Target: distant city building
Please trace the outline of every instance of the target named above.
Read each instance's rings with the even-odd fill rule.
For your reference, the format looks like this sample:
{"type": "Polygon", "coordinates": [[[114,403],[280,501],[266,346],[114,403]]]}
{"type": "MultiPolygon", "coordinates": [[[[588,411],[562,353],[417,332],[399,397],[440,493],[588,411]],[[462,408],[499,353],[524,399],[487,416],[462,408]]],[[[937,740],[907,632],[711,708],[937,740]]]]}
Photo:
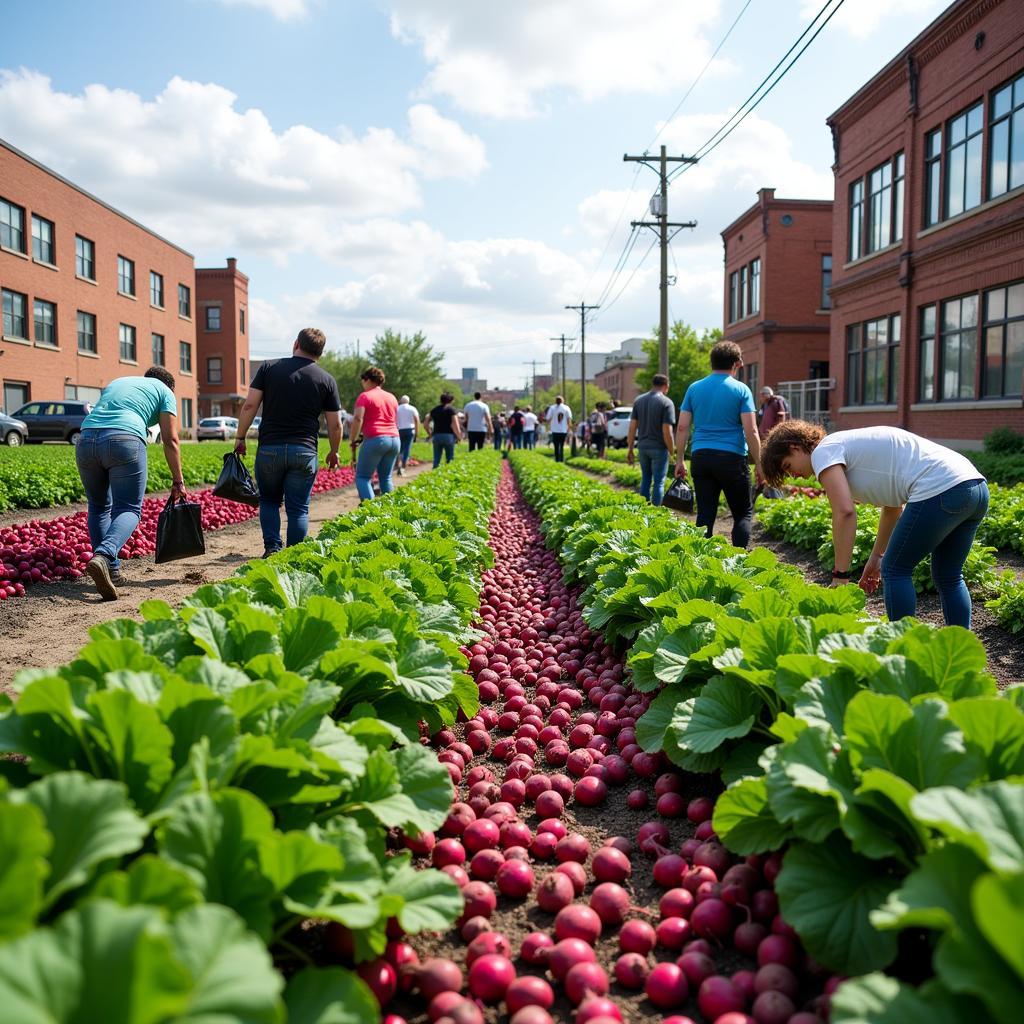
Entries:
{"type": "Polygon", "coordinates": [[[464,367],[461,371],[461,378],[447,378],[445,384],[453,389],[457,389],[465,394],[471,394],[477,391],[487,391],[487,381],[478,377],[478,368],[464,367]]]}
{"type": "Polygon", "coordinates": [[[643,390],[637,383],[636,378],[637,372],[647,366],[647,357],[643,350],[644,338],[634,337],[625,340],[614,350],[606,355],[604,368],[595,375],[594,384],[608,392],[616,405],[630,405],[643,390]]]}
{"type": "MultiPolygon", "coordinates": [[[[552,354],[551,361],[551,374],[559,387],[563,377],[578,382],[580,378],[581,356],[579,352],[565,354],[565,371],[563,375],[562,366],[562,355],[560,351],[552,354]]],[[[592,352],[588,351],[586,355],[586,381],[592,382],[605,365],[605,361],[609,353],[605,352],[592,352]]]]}
{"type": "Polygon", "coordinates": [[[529,401],[529,393],[522,389],[518,390],[512,389],[490,389],[481,392],[481,400],[491,406],[498,405],[505,409],[511,409],[514,405],[529,401]]]}

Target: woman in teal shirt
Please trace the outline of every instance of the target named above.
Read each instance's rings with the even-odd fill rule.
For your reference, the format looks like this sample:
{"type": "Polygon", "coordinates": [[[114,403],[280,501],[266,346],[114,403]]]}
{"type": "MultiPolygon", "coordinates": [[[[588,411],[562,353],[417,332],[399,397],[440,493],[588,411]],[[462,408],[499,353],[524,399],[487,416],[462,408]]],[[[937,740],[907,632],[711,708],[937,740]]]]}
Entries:
{"type": "Polygon", "coordinates": [[[105,601],[117,599],[116,583],[123,581],[118,555],[140,522],[147,477],[147,430],[159,423],[165,457],[172,476],[172,496],[176,499],[186,495],[182,476],[173,375],[161,367],[150,367],[142,377],[131,376],[115,379],[103,391],[97,403],[83,422],[75,457],[88,500],[88,526],[93,554],[85,569],[105,601]]]}

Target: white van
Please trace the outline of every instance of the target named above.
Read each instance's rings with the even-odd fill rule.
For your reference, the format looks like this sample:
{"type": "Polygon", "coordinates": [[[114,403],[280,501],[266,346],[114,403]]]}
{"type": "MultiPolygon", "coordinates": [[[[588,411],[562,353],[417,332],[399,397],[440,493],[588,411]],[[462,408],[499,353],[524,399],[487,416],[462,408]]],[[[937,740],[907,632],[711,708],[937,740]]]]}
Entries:
{"type": "Polygon", "coordinates": [[[622,448],[626,446],[629,424],[633,407],[620,406],[606,413],[608,441],[610,446],[622,448]]]}

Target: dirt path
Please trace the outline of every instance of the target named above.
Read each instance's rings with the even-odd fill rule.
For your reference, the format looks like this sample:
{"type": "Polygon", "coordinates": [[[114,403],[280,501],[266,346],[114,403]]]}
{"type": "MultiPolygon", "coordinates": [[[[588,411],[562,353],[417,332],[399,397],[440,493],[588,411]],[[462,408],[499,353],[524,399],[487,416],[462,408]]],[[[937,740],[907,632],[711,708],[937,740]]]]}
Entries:
{"type": "MultiPolygon", "coordinates": [[[[0,691],[5,691],[16,672],[23,668],[56,665],[69,661],[88,640],[89,627],[115,617],[137,617],[140,603],[155,597],[176,606],[202,584],[230,577],[243,562],[260,555],[263,548],[258,518],[206,534],[206,555],[157,566],[150,557],[127,560],[122,564],[127,579],[118,602],[102,602],[88,578],[30,587],[24,597],[0,602],[0,691]]],[[[315,537],[323,523],[355,508],[358,503],[354,487],[350,486],[315,496],[310,505],[310,535],[315,537]]],[[[408,470],[407,476],[394,478],[397,485],[406,484],[429,467],[421,466],[408,470]]],[[[68,509],[46,511],[64,514],[68,509]]]]}

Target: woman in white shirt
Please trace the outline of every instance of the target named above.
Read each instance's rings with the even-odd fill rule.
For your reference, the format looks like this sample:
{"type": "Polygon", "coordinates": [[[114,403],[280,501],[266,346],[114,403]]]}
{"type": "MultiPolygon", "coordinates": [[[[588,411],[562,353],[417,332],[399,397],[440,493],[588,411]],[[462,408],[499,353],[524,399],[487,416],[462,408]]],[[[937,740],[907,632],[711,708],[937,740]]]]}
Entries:
{"type": "Polygon", "coordinates": [[[848,581],[856,531],[856,501],[881,507],[877,538],[859,582],[869,594],[882,582],[887,616],[891,621],[916,613],[916,595],[911,576],[916,565],[930,555],[932,576],[939,594],[946,624],[970,627],[972,606],[962,571],[980,523],[988,510],[989,494],[985,478],[965,456],[903,429],[877,426],[826,434],[820,426],[794,419],[773,428],[762,445],[761,464],[768,486],[780,486],[785,476],[817,476],[831,505],[835,555],[834,582],[848,581]]]}

